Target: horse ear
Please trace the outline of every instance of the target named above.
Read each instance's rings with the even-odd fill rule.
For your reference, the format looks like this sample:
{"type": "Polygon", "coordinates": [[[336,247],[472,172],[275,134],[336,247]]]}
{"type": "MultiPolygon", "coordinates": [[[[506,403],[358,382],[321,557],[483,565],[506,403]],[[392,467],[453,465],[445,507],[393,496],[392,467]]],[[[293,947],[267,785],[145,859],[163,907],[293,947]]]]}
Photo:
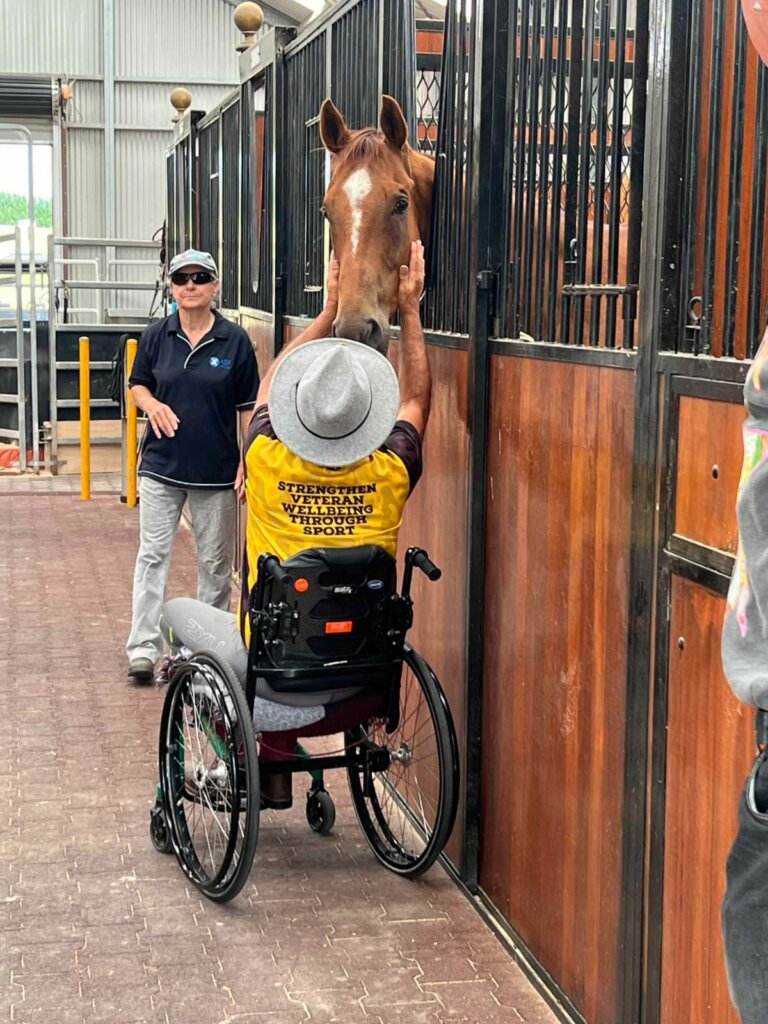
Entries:
{"type": "Polygon", "coordinates": [[[320,133],[323,144],[328,151],[334,154],[338,153],[349,143],[350,133],[341,114],[329,98],[323,101],[320,112],[320,133]]]}
{"type": "Polygon", "coordinates": [[[380,113],[380,128],[385,137],[396,149],[403,149],[407,143],[408,135],[408,128],[399,103],[392,97],[388,95],[383,95],[380,113]]]}

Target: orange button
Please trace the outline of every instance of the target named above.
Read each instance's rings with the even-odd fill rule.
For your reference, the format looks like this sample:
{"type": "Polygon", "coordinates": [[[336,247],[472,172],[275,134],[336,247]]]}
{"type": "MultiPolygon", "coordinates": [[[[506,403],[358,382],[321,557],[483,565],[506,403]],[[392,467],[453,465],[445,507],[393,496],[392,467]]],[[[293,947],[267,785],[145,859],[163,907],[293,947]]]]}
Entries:
{"type": "Polygon", "coordinates": [[[296,580],[294,584],[295,590],[301,593],[306,592],[309,588],[309,581],[303,578],[299,578],[301,579],[296,580]]]}
{"type": "Polygon", "coordinates": [[[349,633],[352,632],[353,626],[353,621],[330,621],[325,623],[325,634],[349,633]]]}

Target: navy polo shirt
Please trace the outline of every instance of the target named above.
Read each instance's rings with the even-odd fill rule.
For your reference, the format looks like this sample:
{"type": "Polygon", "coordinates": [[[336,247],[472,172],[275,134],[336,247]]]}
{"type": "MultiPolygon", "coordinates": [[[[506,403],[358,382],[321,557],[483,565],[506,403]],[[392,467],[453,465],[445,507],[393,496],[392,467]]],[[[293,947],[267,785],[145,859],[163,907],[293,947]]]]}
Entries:
{"type": "Polygon", "coordinates": [[[147,328],[141,336],[129,384],[146,386],[156,399],[170,407],[180,420],[175,435],[156,437],[150,424],[145,428],[139,473],[173,486],[224,489],[234,486],[239,460],[236,412],[253,408],[259,386],[259,379],[255,355],[247,333],[215,311],[212,329],[193,347],[182,332],[178,312],[147,328]]]}

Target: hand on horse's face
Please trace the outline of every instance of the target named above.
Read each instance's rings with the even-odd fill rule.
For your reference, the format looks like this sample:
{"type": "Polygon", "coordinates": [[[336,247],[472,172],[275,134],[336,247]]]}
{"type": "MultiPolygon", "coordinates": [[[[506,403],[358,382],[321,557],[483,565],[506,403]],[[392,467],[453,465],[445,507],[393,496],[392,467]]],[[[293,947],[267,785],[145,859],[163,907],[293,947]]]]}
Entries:
{"type": "Polygon", "coordinates": [[[398,307],[403,315],[414,314],[419,315],[420,303],[424,288],[425,274],[424,247],[421,241],[413,241],[410,247],[409,266],[402,265],[399,270],[398,299],[398,307]]]}
{"type": "Polygon", "coordinates": [[[326,309],[335,315],[338,305],[340,264],[333,250],[331,250],[326,284],[326,309]]]}

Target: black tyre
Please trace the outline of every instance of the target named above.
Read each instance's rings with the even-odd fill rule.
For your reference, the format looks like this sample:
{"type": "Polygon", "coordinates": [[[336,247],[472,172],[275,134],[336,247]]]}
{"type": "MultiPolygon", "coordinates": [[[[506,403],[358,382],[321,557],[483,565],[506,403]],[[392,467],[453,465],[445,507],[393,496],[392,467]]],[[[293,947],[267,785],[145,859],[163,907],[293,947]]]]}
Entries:
{"type": "Polygon", "coordinates": [[[199,653],[177,669],[167,692],[161,720],[159,753],[160,775],[166,820],[170,827],[172,847],[185,875],[210,899],[220,902],[231,900],[242,889],[250,872],[258,838],[260,799],[259,772],[252,721],[241,686],[230,667],[213,654],[199,653]]]}
{"type": "Polygon", "coordinates": [[[336,816],[335,805],[329,793],[325,790],[311,789],[307,795],[306,816],[311,829],[317,833],[323,835],[329,834],[334,827],[336,816]]]}
{"type": "Polygon", "coordinates": [[[427,870],[441,853],[454,825],[458,801],[459,773],[457,740],[449,708],[440,684],[424,659],[406,645],[399,699],[399,720],[390,734],[385,720],[377,720],[347,738],[357,759],[362,758],[366,750],[374,755],[374,766],[349,765],[347,770],[351,794],[358,819],[375,855],[387,868],[401,875],[415,877],[427,870]],[[383,766],[378,751],[385,753],[383,766]]]}
{"type": "Polygon", "coordinates": [[[153,845],[157,852],[164,854],[169,854],[172,850],[172,843],[170,831],[167,822],[163,805],[158,801],[150,812],[150,837],[153,845]]]}

